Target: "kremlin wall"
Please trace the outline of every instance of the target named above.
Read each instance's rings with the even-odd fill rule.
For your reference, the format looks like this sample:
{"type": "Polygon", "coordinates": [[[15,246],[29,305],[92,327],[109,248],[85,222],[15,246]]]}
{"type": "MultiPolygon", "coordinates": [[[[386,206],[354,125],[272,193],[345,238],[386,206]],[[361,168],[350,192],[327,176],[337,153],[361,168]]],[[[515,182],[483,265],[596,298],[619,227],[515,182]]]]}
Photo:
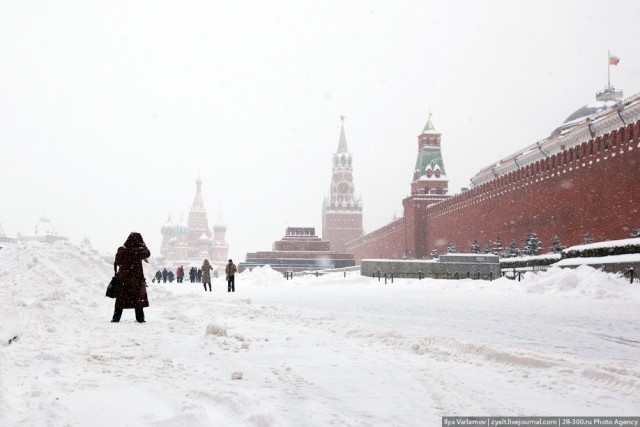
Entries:
{"type": "MultiPolygon", "coordinates": [[[[432,173],[437,168],[425,169],[424,158],[430,156],[432,167],[439,160],[440,134],[435,131],[430,118],[422,134],[418,136],[419,153],[410,196],[403,200],[404,217],[347,243],[346,251],[355,255],[356,261],[373,258],[402,259],[429,259],[434,249],[445,254],[449,245],[454,245],[458,252],[468,252],[476,239],[482,247],[488,242],[494,241],[498,235],[506,245],[513,240],[522,248],[524,235],[530,230],[538,234],[545,251],[550,245],[553,235],[558,235],[565,246],[580,244],[587,233],[595,241],[629,238],[632,231],[640,227],[640,95],[622,100],[622,93],[610,87],[597,94],[596,102],[581,108],[548,138],[530,146],[482,170],[471,180],[473,188],[453,196],[446,195],[446,181],[437,181],[432,173]]],[[[447,178],[443,172],[438,178],[447,178]]]]}

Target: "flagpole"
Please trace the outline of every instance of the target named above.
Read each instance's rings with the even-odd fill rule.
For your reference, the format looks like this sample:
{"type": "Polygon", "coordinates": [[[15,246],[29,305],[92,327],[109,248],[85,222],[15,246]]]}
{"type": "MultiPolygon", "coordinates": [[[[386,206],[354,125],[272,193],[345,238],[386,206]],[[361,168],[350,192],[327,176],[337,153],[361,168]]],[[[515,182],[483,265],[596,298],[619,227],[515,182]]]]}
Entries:
{"type": "Polygon", "coordinates": [[[608,49],[607,65],[608,63],[608,89],[610,90],[611,87],[610,82],[610,61],[610,53],[608,49]]]}

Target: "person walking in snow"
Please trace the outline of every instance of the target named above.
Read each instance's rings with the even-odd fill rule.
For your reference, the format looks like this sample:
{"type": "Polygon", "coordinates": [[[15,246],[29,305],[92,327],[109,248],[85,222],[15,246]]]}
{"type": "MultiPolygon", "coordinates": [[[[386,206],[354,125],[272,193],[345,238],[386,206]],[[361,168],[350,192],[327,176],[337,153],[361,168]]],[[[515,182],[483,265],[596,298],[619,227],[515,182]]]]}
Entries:
{"type": "Polygon", "coordinates": [[[206,259],[205,259],[201,269],[202,273],[202,281],[204,288],[205,292],[207,289],[207,283],[209,286],[209,290],[211,293],[211,277],[210,273],[213,269],[208,260],[206,259]]]}
{"type": "Polygon", "coordinates": [[[231,259],[229,259],[227,264],[225,268],[225,271],[228,284],[228,292],[235,292],[235,282],[234,278],[236,271],[237,273],[237,268],[235,264],[233,263],[231,259]]]}
{"type": "Polygon", "coordinates": [[[166,283],[167,281],[168,276],[168,272],[166,268],[163,268],[162,275],[163,283],[166,283]]]}
{"type": "Polygon", "coordinates": [[[118,290],[116,297],[113,316],[111,322],[119,322],[124,309],[135,309],[136,320],[141,323],[145,321],[143,308],[149,306],[146,288],[146,282],[142,266],[142,261],[146,262],[150,255],[150,252],[145,243],[140,233],[132,232],[122,246],[118,248],[115,258],[114,266],[114,270],[121,284],[118,290]]]}
{"type": "Polygon", "coordinates": [[[158,270],[155,275],[155,278],[152,280],[155,282],[160,283],[162,278],[162,274],[160,270],[158,270]]]}
{"type": "Polygon", "coordinates": [[[196,273],[197,278],[197,282],[201,282],[202,278],[202,271],[201,269],[197,269],[197,275],[196,273]]]}

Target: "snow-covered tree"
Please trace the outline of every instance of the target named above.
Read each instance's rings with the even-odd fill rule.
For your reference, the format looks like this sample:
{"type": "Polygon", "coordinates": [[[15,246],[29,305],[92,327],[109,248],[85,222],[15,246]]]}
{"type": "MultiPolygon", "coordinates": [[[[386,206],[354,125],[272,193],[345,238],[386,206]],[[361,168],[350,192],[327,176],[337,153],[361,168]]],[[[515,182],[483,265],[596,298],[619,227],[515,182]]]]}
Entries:
{"type": "Polygon", "coordinates": [[[456,248],[454,244],[449,244],[448,246],[447,253],[456,253],[456,248]]]}
{"type": "Polygon", "coordinates": [[[582,243],[583,245],[590,244],[594,241],[593,240],[589,233],[586,233],[583,237],[582,243]]]}
{"type": "Polygon", "coordinates": [[[539,255],[541,252],[541,245],[536,233],[529,229],[529,231],[525,237],[524,242],[524,251],[525,255],[532,256],[539,255]]]}
{"type": "Polygon", "coordinates": [[[477,254],[480,253],[480,246],[477,240],[474,240],[472,245],[471,248],[470,252],[473,253],[477,254]]]}
{"type": "Polygon", "coordinates": [[[551,247],[550,245],[549,251],[556,254],[561,252],[566,247],[562,245],[560,239],[555,233],[552,238],[551,247]]]}
{"type": "Polygon", "coordinates": [[[437,250],[437,249],[434,248],[431,253],[432,260],[433,259],[439,259],[439,254],[437,250]]]}
{"type": "Polygon", "coordinates": [[[631,236],[632,238],[636,238],[640,237],[640,228],[638,229],[636,229],[632,231],[631,236]]]}
{"type": "Polygon", "coordinates": [[[489,254],[493,252],[493,242],[488,242],[484,247],[484,248],[482,251],[482,253],[489,254]]]}
{"type": "Polygon", "coordinates": [[[515,240],[512,240],[510,244],[509,251],[510,258],[511,257],[519,257],[520,255],[520,249],[519,249],[515,240]]]}
{"type": "Polygon", "coordinates": [[[492,253],[499,256],[502,256],[502,252],[504,251],[503,243],[501,238],[499,234],[498,234],[495,241],[493,245],[492,253]]]}

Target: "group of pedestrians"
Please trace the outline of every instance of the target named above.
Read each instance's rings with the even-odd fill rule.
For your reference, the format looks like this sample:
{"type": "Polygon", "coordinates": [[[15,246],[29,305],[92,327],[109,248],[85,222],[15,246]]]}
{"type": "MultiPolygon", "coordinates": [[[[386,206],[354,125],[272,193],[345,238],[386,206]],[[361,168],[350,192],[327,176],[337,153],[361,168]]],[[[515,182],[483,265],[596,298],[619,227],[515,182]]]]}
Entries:
{"type": "MultiPolygon", "coordinates": [[[[137,322],[145,323],[144,308],[149,306],[146,288],[147,287],[141,262],[146,262],[151,254],[139,232],[131,232],[123,246],[118,248],[114,263],[114,273],[121,283],[116,293],[114,312],[111,322],[119,322],[124,309],[134,309],[137,322]]],[[[211,291],[211,271],[215,270],[205,258],[201,269],[193,267],[189,270],[190,282],[202,282],[205,290],[211,291]]],[[[179,265],[175,274],[165,268],[156,272],[152,282],[172,283],[175,278],[178,283],[183,283],[184,273],[183,267],[179,265]]],[[[235,292],[235,275],[237,268],[230,258],[225,268],[228,292],[235,292]]]]}
{"type": "MultiPolygon", "coordinates": [[[[225,267],[225,271],[227,283],[228,292],[235,292],[235,274],[237,271],[237,266],[231,261],[233,260],[229,258],[228,263],[225,267]]],[[[210,272],[214,269],[205,258],[202,268],[202,280],[203,286],[205,291],[207,291],[207,284],[210,292],[212,291],[211,286],[211,276],[210,272]]]]}
{"type": "Polygon", "coordinates": [[[202,278],[203,270],[198,268],[194,266],[192,266],[189,271],[189,278],[191,283],[197,283],[201,282],[202,278]]]}

